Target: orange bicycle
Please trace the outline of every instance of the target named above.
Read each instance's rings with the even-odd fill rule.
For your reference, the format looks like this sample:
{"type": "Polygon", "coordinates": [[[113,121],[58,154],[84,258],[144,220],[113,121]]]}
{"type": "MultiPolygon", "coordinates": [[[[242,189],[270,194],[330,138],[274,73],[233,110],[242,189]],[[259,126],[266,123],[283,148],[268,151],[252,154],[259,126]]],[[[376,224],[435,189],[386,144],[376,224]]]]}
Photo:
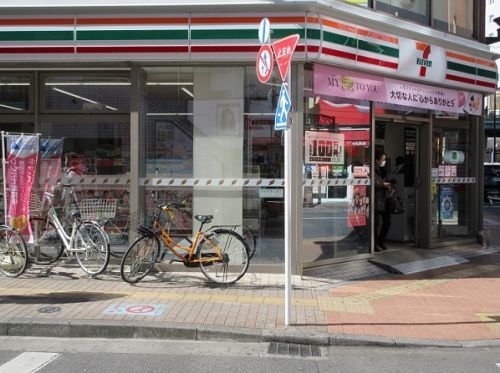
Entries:
{"type": "Polygon", "coordinates": [[[139,226],[139,232],[140,236],[129,248],[123,258],[121,265],[121,275],[124,281],[131,283],[135,283],[141,280],[150,272],[160,255],[160,251],[168,249],[187,267],[199,267],[204,275],[210,280],[217,283],[228,284],[238,281],[247,271],[249,264],[248,246],[240,235],[232,230],[220,228],[210,229],[203,232],[203,226],[210,223],[213,219],[213,215],[196,215],[195,219],[201,223],[200,227],[195,236],[190,242],[190,246],[185,246],[176,242],[169,234],[170,226],[173,221],[173,209],[179,209],[185,206],[176,203],[172,203],[165,206],[156,206],[150,218],[150,224],[146,226],[139,226]]]}

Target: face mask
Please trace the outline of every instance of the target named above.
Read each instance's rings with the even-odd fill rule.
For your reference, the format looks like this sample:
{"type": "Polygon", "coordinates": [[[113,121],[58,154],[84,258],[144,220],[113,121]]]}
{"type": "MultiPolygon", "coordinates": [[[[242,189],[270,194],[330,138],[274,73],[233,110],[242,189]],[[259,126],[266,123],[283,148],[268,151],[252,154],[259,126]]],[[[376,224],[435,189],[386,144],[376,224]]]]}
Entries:
{"type": "Polygon", "coordinates": [[[386,163],[385,159],[384,161],[383,161],[380,163],[380,167],[385,167],[386,163]]]}

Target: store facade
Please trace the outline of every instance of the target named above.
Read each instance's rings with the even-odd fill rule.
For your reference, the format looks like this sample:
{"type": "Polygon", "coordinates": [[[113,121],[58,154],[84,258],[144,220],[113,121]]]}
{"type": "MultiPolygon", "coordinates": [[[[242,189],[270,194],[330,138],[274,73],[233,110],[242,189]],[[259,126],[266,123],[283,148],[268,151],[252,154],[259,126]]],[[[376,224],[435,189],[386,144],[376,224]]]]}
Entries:
{"type": "Polygon", "coordinates": [[[295,33],[301,35],[292,65],[293,134],[292,187],[296,192],[291,212],[295,228],[292,241],[294,272],[301,273],[303,268],[373,255],[373,163],[376,149],[383,149],[388,155],[390,169],[407,206],[405,213],[394,218],[388,238],[403,245],[423,248],[475,241],[482,225],[480,187],[483,136],[482,101],[496,86],[496,67],[485,45],[454,36],[442,39],[442,34],[419,25],[410,30],[405,24],[386,26],[391,17],[337,2],[327,7],[311,2],[285,11],[278,6],[267,6],[266,11],[223,9],[233,13],[217,12],[214,7],[199,5],[196,12],[165,7],[158,9],[116,7],[116,11],[76,8],[71,11],[52,9],[42,16],[29,9],[0,16],[0,128],[5,131],[34,132],[53,137],[64,137],[65,167],[74,171],[64,177],[77,187],[82,198],[99,196],[119,199],[119,217],[125,222],[128,215],[152,206],[151,191],[164,201],[183,201],[189,208],[176,218],[176,228],[181,236],[197,229],[196,214],[214,214],[214,224],[245,225],[256,235],[258,245],[253,270],[272,271],[281,269],[284,253],[284,155],[282,134],[273,129],[280,78],[276,71],[266,86],[256,78],[255,59],[258,48],[257,28],[262,16],[271,19],[273,40],[295,33]]]}

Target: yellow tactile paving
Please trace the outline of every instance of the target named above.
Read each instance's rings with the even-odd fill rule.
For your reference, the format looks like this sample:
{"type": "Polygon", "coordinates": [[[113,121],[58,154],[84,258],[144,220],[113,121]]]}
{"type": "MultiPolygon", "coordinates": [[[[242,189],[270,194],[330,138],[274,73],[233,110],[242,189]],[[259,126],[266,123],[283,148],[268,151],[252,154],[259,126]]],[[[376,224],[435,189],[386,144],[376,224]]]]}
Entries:
{"type": "Polygon", "coordinates": [[[477,313],[478,318],[486,324],[491,330],[496,331],[500,331],[500,313],[477,313]]]}

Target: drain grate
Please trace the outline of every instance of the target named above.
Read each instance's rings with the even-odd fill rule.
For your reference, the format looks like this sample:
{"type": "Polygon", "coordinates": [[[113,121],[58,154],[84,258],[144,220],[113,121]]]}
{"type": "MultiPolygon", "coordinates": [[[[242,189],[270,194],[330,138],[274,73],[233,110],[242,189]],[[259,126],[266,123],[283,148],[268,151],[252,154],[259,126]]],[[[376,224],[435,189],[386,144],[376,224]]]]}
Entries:
{"type": "Polygon", "coordinates": [[[272,354],[292,356],[303,357],[303,358],[312,357],[321,357],[321,350],[319,346],[312,345],[296,344],[290,343],[270,342],[267,353],[272,354]]]}

